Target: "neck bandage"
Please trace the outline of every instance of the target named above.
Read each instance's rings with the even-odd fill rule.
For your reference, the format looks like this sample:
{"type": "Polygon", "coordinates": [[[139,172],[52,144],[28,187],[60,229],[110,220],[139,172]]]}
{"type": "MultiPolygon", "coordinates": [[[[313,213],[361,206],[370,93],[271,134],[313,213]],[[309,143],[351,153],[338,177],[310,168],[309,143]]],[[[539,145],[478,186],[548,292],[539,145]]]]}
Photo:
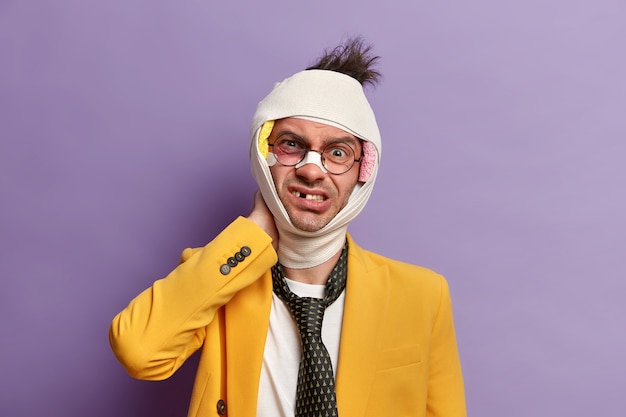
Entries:
{"type": "MultiPolygon", "coordinates": [[[[348,225],[363,209],[372,191],[380,161],[381,149],[381,140],[374,114],[366,98],[360,83],[352,77],[338,72],[323,70],[306,70],[296,74],[275,85],[271,92],[259,104],[253,117],[251,128],[250,158],[252,174],[259,186],[263,198],[274,217],[279,236],[278,258],[281,264],[289,268],[300,269],[313,267],[321,264],[340,251],[344,244],[348,225]],[[269,167],[276,162],[267,148],[267,139],[274,121],[290,117],[305,119],[339,128],[363,140],[364,155],[360,168],[359,181],[353,191],[346,206],[323,228],[314,232],[303,231],[293,225],[276,191],[269,167]]],[[[315,158],[315,152],[309,152],[305,158],[315,158]]]]}

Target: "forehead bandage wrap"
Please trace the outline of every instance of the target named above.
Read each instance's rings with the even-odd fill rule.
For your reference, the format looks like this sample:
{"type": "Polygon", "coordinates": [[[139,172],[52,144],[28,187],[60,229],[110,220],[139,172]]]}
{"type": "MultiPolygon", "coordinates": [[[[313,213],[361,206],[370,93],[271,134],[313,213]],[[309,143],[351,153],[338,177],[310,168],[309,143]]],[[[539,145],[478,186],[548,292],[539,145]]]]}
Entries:
{"type": "MultiPolygon", "coordinates": [[[[307,268],[319,265],[334,256],[343,246],[348,225],[363,209],[372,191],[380,161],[381,151],[381,139],[374,113],[359,82],[348,75],[326,70],[307,70],[295,74],[274,86],[272,90],[259,104],[253,117],[250,135],[250,153],[252,173],[259,186],[263,197],[274,217],[279,234],[279,261],[289,268],[307,268]],[[363,140],[363,159],[360,165],[359,181],[346,205],[323,229],[313,232],[302,231],[294,226],[277,194],[269,168],[275,161],[267,146],[274,121],[290,117],[308,120],[336,127],[363,140]]],[[[308,152],[307,158],[314,156],[315,152],[308,152]]]]}

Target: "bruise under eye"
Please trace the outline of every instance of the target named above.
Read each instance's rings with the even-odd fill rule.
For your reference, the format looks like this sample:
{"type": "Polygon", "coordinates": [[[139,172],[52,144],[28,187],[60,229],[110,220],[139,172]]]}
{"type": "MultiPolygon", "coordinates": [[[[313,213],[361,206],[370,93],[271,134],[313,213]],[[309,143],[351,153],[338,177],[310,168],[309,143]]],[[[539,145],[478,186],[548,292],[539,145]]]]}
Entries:
{"type": "Polygon", "coordinates": [[[304,150],[308,147],[301,141],[297,139],[289,138],[283,137],[285,138],[279,138],[275,144],[281,150],[287,152],[299,152],[304,150]]]}

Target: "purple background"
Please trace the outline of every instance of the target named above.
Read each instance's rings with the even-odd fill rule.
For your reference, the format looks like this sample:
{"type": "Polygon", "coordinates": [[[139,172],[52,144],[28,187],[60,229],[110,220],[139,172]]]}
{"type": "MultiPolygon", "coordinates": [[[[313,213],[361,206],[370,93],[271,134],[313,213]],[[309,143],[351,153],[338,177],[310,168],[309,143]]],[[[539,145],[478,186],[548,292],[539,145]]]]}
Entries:
{"type": "Polygon", "coordinates": [[[74,0],[40,1],[0,0],[0,323],[0,416],[185,416],[197,357],[167,382],[141,382],[127,376],[110,351],[107,338],[109,321],[136,294],[173,268],[183,247],[205,244],[237,215],[248,213],[254,188],[247,161],[248,127],[254,108],[273,83],[310,64],[320,52],[352,34],[362,34],[382,57],[383,83],[369,94],[383,134],[383,164],[369,205],[349,229],[362,246],[391,257],[433,268],[446,276],[451,284],[470,415],[483,417],[576,416],[624,417],[626,378],[625,293],[626,195],[626,4],[622,1],[532,0],[512,2],[499,0],[415,2],[392,0],[366,6],[361,0],[302,3],[273,0],[242,5],[235,2],[136,0],[97,2],[74,0]]]}

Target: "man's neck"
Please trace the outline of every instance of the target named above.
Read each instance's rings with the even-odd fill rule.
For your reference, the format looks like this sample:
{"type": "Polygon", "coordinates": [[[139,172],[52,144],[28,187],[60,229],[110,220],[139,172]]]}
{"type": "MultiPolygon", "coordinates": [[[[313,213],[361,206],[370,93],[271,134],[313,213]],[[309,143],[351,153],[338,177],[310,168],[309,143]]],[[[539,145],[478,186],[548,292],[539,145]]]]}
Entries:
{"type": "Polygon", "coordinates": [[[343,248],[332,257],[323,263],[314,267],[302,269],[293,269],[282,266],[283,275],[291,280],[307,284],[325,285],[332,270],[338,261],[343,248]]]}

